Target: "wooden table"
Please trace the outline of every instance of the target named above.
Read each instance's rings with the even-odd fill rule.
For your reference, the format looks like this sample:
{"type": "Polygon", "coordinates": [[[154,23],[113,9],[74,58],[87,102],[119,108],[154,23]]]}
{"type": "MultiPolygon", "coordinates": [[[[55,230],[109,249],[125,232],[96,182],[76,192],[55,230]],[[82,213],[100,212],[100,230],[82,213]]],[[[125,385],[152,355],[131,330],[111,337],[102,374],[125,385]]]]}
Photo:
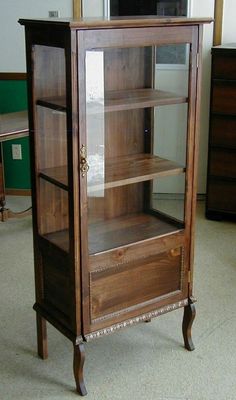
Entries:
{"type": "Polygon", "coordinates": [[[27,111],[19,111],[21,112],[16,112],[4,114],[0,115],[0,147],[1,145],[0,154],[0,221],[5,221],[11,217],[21,217],[27,215],[31,213],[31,207],[23,212],[19,212],[15,213],[6,208],[5,194],[4,173],[3,157],[2,148],[2,142],[7,140],[16,139],[28,136],[29,132],[28,127],[28,116],[27,111]]]}

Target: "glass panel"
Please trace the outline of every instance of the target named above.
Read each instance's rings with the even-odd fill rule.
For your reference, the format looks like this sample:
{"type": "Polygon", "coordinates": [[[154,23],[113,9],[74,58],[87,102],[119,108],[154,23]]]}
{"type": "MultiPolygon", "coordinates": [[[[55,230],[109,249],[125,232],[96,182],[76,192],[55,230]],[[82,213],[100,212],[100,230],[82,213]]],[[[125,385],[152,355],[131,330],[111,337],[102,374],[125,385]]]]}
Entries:
{"type": "Polygon", "coordinates": [[[89,235],[89,253],[93,254],[131,243],[175,232],[184,228],[184,215],[187,125],[188,105],[188,62],[184,70],[159,70],[155,63],[156,47],[144,47],[142,48],[128,48],[88,50],[86,54],[86,106],[87,152],[89,168],[87,179],[89,235]],[[182,207],[178,206],[178,211],[173,207],[164,208],[166,199],[182,203],[182,207]]]}
{"type": "Polygon", "coordinates": [[[66,234],[65,231],[68,227],[68,196],[67,192],[68,188],[67,146],[66,105],[65,49],[59,48],[36,45],[34,48],[34,62],[35,66],[34,79],[35,123],[35,147],[37,164],[36,167],[38,179],[39,201],[38,200],[39,232],[45,237],[65,250],[68,246],[68,230],[66,234]],[[62,244],[62,238],[67,243],[67,245],[62,244]],[[64,231],[59,239],[60,231],[64,231]]]}
{"type": "Polygon", "coordinates": [[[42,211],[38,213],[39,225],[39,231],[42,236],[64,250],[69,252],[69,235],[68,198],[68,193],[64,190],[53,184],[52,184],[41,178],[39,180],[39,210],[42,211]]]}
{"type": "Polygon", "coordinates": [[[170,217],[172,217],[181,223],[183,227],[185,208],[185,173],[175,176],[171,176],[163,178],[156,179],[153,181],[153,185],[152,208],[157,211],[170,217]]]}
{"type": "Polygon", "coordinates": [[[66,189],[68,183],[67,170],[67,149],[66,126],[66,113],[39,106],[37,106],[36,116],[37,120],[37,141],[38,163],[38,173],[46,179],[53,181],[56,184],[65,186],[66,189]]]}

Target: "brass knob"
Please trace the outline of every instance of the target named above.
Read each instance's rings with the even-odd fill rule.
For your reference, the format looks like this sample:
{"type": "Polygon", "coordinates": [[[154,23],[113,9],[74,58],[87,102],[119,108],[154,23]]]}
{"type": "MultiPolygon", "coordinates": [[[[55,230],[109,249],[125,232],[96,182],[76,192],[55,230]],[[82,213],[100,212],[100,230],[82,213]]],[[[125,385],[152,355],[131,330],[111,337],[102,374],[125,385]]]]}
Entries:
{"type": "Polygon", "coordinates": [[[82,177],[84,177],[86,173],[87,173],[89,169],[89,165],[88,165],[86,157],[87,157],[87,156],[86,152],[87,153],[85,145],[82,145],[82,146],[80,150],[80,170],[82,174],[82,177]]]}

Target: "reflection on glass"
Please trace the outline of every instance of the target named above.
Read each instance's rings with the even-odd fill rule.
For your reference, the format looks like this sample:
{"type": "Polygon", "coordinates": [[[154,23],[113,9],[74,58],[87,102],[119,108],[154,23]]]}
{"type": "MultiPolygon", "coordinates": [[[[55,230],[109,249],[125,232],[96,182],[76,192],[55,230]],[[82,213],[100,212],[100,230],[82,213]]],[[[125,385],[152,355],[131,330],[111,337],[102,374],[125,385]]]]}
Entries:
{"type": "MultiPolygon", "coordinates": [[[[86,54],[86,123],[88,135],[87,138],[87,150],[88,148],[87,158],[89,169],[87,176],[88,186],[98,184],[102,185],[104,182],[105,167],[104,152],[104,51],[87,51],[86,54]]],[[[94,197],[100,197],[104,194],[102,188],[94,193],[94,197]]]]}

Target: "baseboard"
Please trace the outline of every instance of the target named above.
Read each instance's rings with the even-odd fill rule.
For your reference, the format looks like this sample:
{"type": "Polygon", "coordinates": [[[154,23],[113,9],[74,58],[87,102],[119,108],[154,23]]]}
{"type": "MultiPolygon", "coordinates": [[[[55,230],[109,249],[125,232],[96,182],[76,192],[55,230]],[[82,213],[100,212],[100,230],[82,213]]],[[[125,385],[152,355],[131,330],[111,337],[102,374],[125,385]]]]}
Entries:
{"type": "Polygon", "coordinates": [[[31,196],[31,189],[20,189],[10,188],[6,188],[5,190],[5,194],[7,195],[22,196],[31,196]]]}
{"type": "Polygon", "coordinates": [[[26,80],[27,76],[27,74],[25,73],[19,72],[21,73],[17,72],[0,72],[0,80],[26,80]]]}

